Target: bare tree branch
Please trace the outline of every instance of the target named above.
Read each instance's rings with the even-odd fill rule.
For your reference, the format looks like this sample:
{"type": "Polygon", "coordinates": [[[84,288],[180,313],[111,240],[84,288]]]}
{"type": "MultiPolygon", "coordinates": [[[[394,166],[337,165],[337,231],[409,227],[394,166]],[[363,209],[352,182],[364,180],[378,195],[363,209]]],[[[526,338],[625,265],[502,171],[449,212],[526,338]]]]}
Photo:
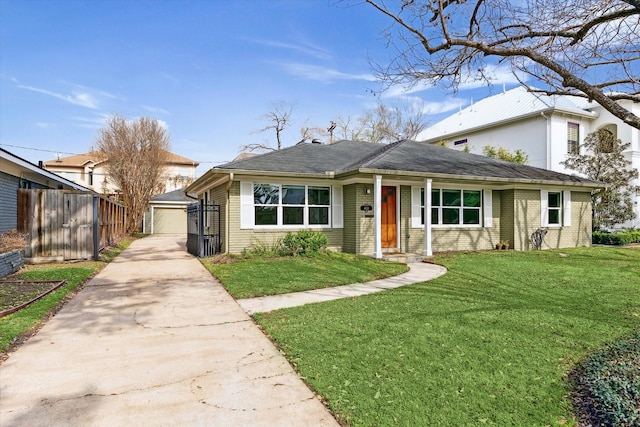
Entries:
{"type": "Polygon", "coordinates": [[[272,110],[261,117],[269,124],[255,132],[259,133],[272,130],[275,131],[277,144],[277,150],[281,150],[282,146],[281,133],[288,127],[293,109],[293,106],[282,101],[274,104],[273,103],[272,110]]]}
{"type": "Polygon", "coordinates": [[[253,144],[248,144],[240,146],[240,151],[243,152],[247,152],[262,151],[266,152],[271,151],[276,151],[276,149],[265,144],[255,143],[251,143],[253,144]]]}
{"type": "Polygon", "coordinates": [[[618,101],[640,102],[640,4],[634,0],[541,0],[530,2],[515,2],[508,0],[415,0],[411,1],[383,0],[364,1],[392,20],[392,25],[386,33],[388,45],[396,49],[396,56],[389,65],[378,69],[380,76],[390,84],[415,84],[420,81],[446,84],[455,92],[461,83],[478,80],[491,84],[490,68],[502,64],[509,64],[514,75],[529,86],[543,85],[537,89],[549,94],[568,94],[593,100],[630,126],[640,129],[640,118],[618,101]],[[527,83],[525,76],[531,76],[534,83],[527,83]]]}
{"type": "Polygon", "coordinates": [[[126,233],[130,234],[134,232],[142,220],[145,211],[152,196],[164,191],[165,177],[165,168],[170,148],[170,141],[168,133],[155,119],[142,117],[134,121],[128,121],[123,115],[113,115],[107,122],[106,128],[100,130],[94,146],[94,150],[100,158],[107,159],[106,167],[109,178],[121,192],[121,201],[126,209],[125,226],[126,233]]]}

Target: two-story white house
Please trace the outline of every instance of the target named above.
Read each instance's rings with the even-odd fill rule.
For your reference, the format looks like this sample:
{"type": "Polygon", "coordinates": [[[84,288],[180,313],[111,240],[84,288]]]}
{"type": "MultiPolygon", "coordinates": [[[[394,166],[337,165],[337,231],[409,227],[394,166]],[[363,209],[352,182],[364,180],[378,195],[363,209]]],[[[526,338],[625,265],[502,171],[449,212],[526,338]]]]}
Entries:
{"type": "MultiPolygon", "coordinates": [[[[476,154],[483,154],[484,146],[503,147],[512,152],[519,149],[528,155],[528,165],[570,174],[575,172],[563,167],[560,163],[566,160],[568,153],[578,150],[587,135],[602,128],[606,128],[623,142],[632,143],[624,154],[634,168],[640,169],[640,131],[626,124],[596,103],[582,98],[570,96],[550,96],[529,92],[522,86],[483,99],[433,125],[419,134],[417,140],[435,144],[441,144],[455,149],[466,150],[476,154]]],[[[640,228],[640,191],[632,195],[637,219],[623,224],[623,226],[640,228]]],[[[640,104],[621,100],[621,104],[635,114],[640,116],[640,104]]],[[[640,180],[636,180],[633,184],[639,186],[640,180]]]]}
{"type": "MultiPolygon", "coordinates": [[[[106,164],[109,160],[98,157],[95,153],[88,153],[58,158],[44,162],[44,168],[69,180],[93,190],[99,193],[108,195],[117,193],[118,189],[108,175],[106,164]]],[[[195,161],[173,153],[168,153],[164,175],[164,188],[159,194],[166,193],[186,187],[196,179],[196,169],[199,163],[195,161]]]]}

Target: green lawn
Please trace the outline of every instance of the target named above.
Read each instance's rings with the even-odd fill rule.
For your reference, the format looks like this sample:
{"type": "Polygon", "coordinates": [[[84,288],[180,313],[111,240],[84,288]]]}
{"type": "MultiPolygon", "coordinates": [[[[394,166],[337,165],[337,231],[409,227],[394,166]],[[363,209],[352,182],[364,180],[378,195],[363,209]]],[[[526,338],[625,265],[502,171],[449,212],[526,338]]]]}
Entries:
{"type": "Polygon", "coordinates": [[[6,279],[17,280],[23,279],[44,280],[67,280],[68,283],[48,295],[17,312],[0,319],[0,353],[4,353],[9,350],[14,339],[24,335],[38,328],[63,302],[67,296],[73,292],[83,283],[100,270],[131,243],[131,240],[125,240],[116,248],[104,251],[101,255],[102,262],[87,261],[76,263],[62,263],[25,266],[21,273],[6,279]]]}
{"type": "Polygon", "coordinates": [[[421,425],[440,426],[474,426],[478,425],[521,426],[573,425],[567,374],[577,361],[592,351],[640,326],[640,247],[630,248],[590,248],[529,252],[501,251],[439,255],[435,260],[450,269],[447,274],[435,280],[366,296],[282,310],[254,316],[281,347],[309,384],[326,399],[330,407],[345,424],[355,426],[421,425]]]}
{"type": "Polygon", "coordinates": [[[247,298],[268,295],[281,294],[370,281],[399,274],[408,271],[407,265],[371,259],[373,258],[341,253],[329,252],[312,256],[288,257],[254,257],[246,259],[239,259],[234,262],[217,264],[210,259],[201,259],[204,265],[225,287],[234,298],[247,298]]]}

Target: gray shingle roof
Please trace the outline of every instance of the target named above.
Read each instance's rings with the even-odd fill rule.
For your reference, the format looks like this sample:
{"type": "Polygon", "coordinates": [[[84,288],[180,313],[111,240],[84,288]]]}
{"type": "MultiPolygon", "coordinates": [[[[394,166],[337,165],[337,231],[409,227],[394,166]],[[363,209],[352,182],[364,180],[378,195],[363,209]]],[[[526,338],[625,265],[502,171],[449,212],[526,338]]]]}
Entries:
{"type": "Polygon", "coordinates": [[[529,166],[512,163],[447,148],[409,140],[403,140],[389,145],[355,141],[340,141],[330,145],[310,144],[300,144],[281,150],[225,164],[214,168],[223,171],[255,171],[276,173],[305,174],[325,174],[330,171],[337,175],[356,172],[385,171],[412,173],[423,176],[431,174],[458,176],[473,178],[487,178],[540,181],[551,181],[592,186],[599,183],[579,177],[529,166]]]}
{"type": "Polygon", "coordinates": [[[323,174],[327,171],[335,171],[343,169],[352,163],[379,150],[383,145],[358,141],[340,141],[330,145],[307,143],[300,144],[277,151],[271,152],[253,157],[234,161],[217,167],[221,169],[284,172],[312,174],[323,174]]]}
{"type": "Polygon", "coordinates": [[[195,199],[186,195],[184,189],[180,189],[151,197],[151,201],[154,202],[194,202],[195,199]]]}
{"type": "Polygon", "coordinates": [[[378,155],[363,160],[359,165],[359,169],[371,169],[416,172],[430,174],[445,174],[487,178],[515,179],[557,181],[588,184],[596,182],[575,176],[524,165],[488,158],[488,157],[419,142],[407,140],[403,140],[390,145],[378,155]]]}

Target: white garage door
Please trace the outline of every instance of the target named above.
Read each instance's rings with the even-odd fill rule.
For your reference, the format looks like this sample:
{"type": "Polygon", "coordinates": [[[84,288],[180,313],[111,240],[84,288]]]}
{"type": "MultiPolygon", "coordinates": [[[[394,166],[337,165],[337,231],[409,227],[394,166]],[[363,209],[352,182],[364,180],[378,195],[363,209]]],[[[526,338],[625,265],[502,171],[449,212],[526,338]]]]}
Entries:
{"type": "Polygon", "coordinates": [[[154,208],[153,217],[153,234],[187,234],[187,215],[184,208],[161,208],[154,208]]]}

